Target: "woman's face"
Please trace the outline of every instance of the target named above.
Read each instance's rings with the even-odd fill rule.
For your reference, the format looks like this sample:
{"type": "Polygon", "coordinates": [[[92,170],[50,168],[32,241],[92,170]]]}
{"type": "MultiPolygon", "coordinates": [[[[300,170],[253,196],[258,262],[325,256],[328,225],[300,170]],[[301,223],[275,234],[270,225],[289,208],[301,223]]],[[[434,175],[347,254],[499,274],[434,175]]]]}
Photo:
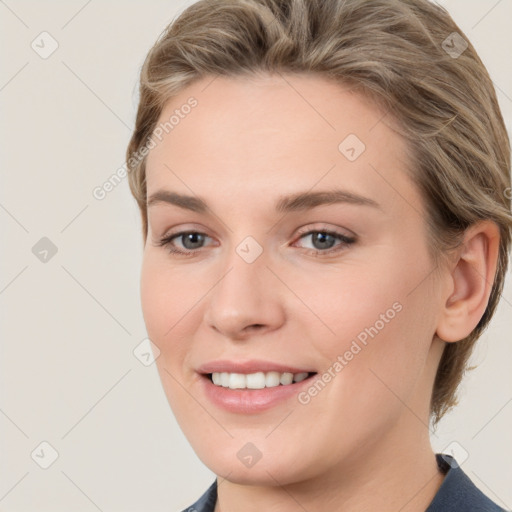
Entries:
{"type": "Polygon", "coordinates": [[[164,108],[147,162],[148,234],[144,251],[141,285],[143,313],[149,337],[160,350],[157,365],[167,397],[181,428],[199,457],[214,472],[238,483],[287,484],[350,467],[353,472],[371,460],[426,439],[431,388],[442,348],[440,341],[431,342],[437,328],[442,292],[429,256],[424,207],[416,186],[408,179],[404,142],[387,124],[385,115],[363,97],[316,76],[285,76],[254,79],[209,78],[187,87],[164,108]],[[329,203],[324,195],[337,192],[329,203]]]}

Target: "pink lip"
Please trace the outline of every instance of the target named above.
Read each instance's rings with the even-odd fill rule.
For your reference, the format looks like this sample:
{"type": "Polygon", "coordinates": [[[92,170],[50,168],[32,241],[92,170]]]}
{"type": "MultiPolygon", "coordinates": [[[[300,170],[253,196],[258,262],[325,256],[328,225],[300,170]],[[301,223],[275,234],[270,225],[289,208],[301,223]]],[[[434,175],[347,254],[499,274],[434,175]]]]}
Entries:
{"type": "Polygon", "coordinates": [[[233,413],[250,414],[258,413],[271,408],[288,399],[294,398],[298,401],[298,393],[306,386],[311,386],[311,378],[308,378],[298,383],[254,390],[244,389],[234,389],[226,388],[214,385],[211,381],[208,376],[201,376],[201,382],[202,390],[210,401],[215,405],[223,409],[233,413]]]}
{"type": "Polygon", "coordinates": [[[239,373],[248,374],[260,371],[265,372],[276,371],[280,373],[288,372],[293,374],[302,373],[317,373],[313,370],[285,365],[269,361],[255,360],[233,362],[226,360],[217,360],[202,365],[197,370],[201,375],[201,382],[202,390],[208,399],[215,405],[229,412],[247,414],[262,412],[273,407],[286,400],[297,396],[301,389],[311,384],[312,379],[308,378],[298,383],[254,390],[226,388],[214,385],[207,374],[218,372],[239,373]]]}
{"type": "Polygon", "coordinates": [[[239,361],[235,362],[227,360],[217,360],[201,365],[196,371],[199,373],[206,374],[217,372],[240,373],[247,374],[261,371],[264,372],[276,371],[280,373],[288,372],[293,373],[313,372],[316,370],[295,367],[269,361],[257,360],[239,361]]]}

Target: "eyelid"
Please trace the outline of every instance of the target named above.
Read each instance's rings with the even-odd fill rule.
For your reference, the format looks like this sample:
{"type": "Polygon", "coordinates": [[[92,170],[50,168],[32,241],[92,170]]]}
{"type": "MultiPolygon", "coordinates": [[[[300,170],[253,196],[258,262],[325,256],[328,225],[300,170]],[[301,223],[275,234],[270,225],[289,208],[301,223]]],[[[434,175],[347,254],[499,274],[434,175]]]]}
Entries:
{"type": "Polygon", "coordinates": [[[315,223],[309,224],[307,226],[299,228],[297,234],[298,237],[313,232],[326,232],[337,235],[342,236],[348,239],[357,239],[357,235],[352,231],[345,228],[337,227],[331,227],[324,223],[315,223]]]}
{"type": "MultiPolygon", "coordinates": [[[[163,235],[156,240],[156,245],[161,246],[170,245],[171,240],[178,239],[183,236],[190,233],[202,235],[206,238],[212,239],[214,238],[203,231],[200,231],[196,229],[181,229],[175,232],[168,231],[163,235]]],[[[200,249],[193,251],[188,249],[188,252],[199,252],[200,249]]]]}
{"type": "Polygon", "coordinates": [[[307,228],[297,236],[296,241],[292,243],[293,247],[299,241],[308,236],[310,236],[314,233],[324,233],[335,238],[339,242],[332,247],[325,250],[310,248],[302,248],[306,253],[318,257],[323,258],[336,257],[350,246],[357,242],[357,236],[353,235],[347,235],[335,229],[327,228],[314,228],[307,228]]]}
{"type": "Polygon", "coordinates": [[[214,230],[208,228],[208,229],[203,226],[191,223],[190,224],[184,223],[178,223],[169,227],[164,231],[162,235],[158,234],[159,229],[155,229],[155,231],[153,234],[153,241],[158,245],[162,240],[177,236],[182,234],[191,233],[196,233],[204,235],[210,238],[214,238],[218,236],[214,230]],[[207,234],[207,231],[211,233],[211,235],[207,234]]]}
{"type": "MultiPolygon", "coordinates": [[[[304,227],[299,228],[298,232],[295,236],[294,244],[301,239],[314,233],[324,233],[337,239],[339,243],[325,250],[305,248],[303,249],[309,254],[319,255],[322,257],[334,256],[348,246],[356,242],[358,239],[357,235],[350,231],[351,235],[340,232],[342,228],[333,228],[329,227],[324,224],[317,223],[313,225],[310,224],[304,227]]],[[[183,236],[190,233],[202,235],[206,238],[214,239],[204,231],[192,227],[188,228],[183,228],[176,231],[169,230],[156,241],[155,245],[163,247],[169,247],[169,252],[178,256],[193,256],[201,254],[207,246],[201,247],[197,249],[184,249],[176,248],[172,243],[173,239],[178,239],[183,236]]]]}

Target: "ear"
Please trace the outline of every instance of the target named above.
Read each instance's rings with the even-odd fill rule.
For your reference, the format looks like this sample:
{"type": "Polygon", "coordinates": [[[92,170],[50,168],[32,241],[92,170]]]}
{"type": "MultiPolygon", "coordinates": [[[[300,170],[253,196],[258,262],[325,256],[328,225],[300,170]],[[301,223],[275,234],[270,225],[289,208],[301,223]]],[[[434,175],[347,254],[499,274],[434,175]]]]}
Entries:
{"type": "Polygon", "coordinates": [[[499,251],[500,232],[497,224],[489,220],[485,220],[470,226],[466,231],[461,249],[457,253],[452,271],[447,273],[446,277],[447,283],[445,295],[443,299],[445,302],[439,318],[436,334],[443,340],[447,342],[455,342],[465,338],[474,330],[486,310],[495,276],[499,251]]]}

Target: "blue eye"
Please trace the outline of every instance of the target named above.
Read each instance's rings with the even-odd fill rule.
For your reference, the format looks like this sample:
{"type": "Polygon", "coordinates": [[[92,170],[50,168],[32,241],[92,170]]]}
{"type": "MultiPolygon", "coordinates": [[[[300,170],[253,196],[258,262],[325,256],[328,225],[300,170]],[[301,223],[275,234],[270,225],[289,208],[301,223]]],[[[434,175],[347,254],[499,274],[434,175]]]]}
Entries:
{"type": "Polygon", "coordinates": [[[201,248],[200,244],[204,242],[205,239],[210,237],[203,233],[192,231],[188,231],[166,236],[159,241],[158,246],[165,246],[169,248],[171,253],[175,253],[187,255],[192,254],[197,249],[201,248]],[[176,248],[173,242],[176,239],[181,239],[182,245],[185,250],[181,250],[180,248],[176,248]]]}
{"type": "Polygon", "coordinates": [[[178,238],[180,238],[183,245],[185,249],[190,250],[200,248],[200,244],[204,242],[206,235],[196,232],[190,232],[185,234],[181,234],[178,238]]]}
{"type": "MultiPolygon", "coordinates": [[[[326,230],[312,230],[302,234],[299,239],[311,237],[313,248],[308,251],[320,256],[334,253],[345,249],[356,241],[355,237],[350,237],[338,232],[326,230]],[[340,243],[336,244],[337,240],[340,243]]],[[[203,233],[194,231],[185,231],[174,234],[167,235],[158,241],[158,246],[166,246],[171,254],[186,256],[194,256],[199,252],[198,249],[202,249],[206,240],[212,238],[203,233]],[[175,245],[175,240],[181,240],[181,248],[175,245]]]]}
{"type": "Polygon", "coordinates": [[[312,251],[316,254],[329,254],[343,249],[357,241],[352,237],[348,237],[338,232],[325,230],[311,230],[300,237],[301,240],[307,237],[311,237],[311,241],[313,246],[312,251]],[[340,242],[335,246],[337,240],[340,242]]]}

